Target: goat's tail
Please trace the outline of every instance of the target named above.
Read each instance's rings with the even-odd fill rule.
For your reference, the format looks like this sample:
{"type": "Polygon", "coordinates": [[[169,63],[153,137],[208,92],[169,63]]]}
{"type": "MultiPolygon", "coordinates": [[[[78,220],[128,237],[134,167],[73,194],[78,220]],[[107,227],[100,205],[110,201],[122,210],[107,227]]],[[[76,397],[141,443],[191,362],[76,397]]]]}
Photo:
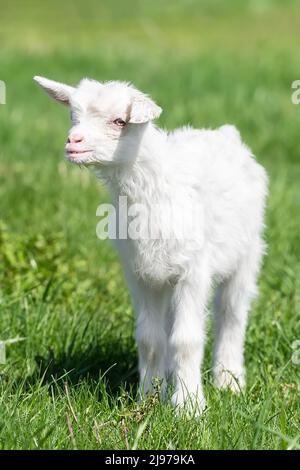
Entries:
{"type": "Polygon", "coordinates": [[[230,138],[230,139],[235,141],[241,143],[241,137],[239,132],[237,128],[233,125],[226,124],[226,125],[221,126],[219,129],[223,134],[230,138]]]}

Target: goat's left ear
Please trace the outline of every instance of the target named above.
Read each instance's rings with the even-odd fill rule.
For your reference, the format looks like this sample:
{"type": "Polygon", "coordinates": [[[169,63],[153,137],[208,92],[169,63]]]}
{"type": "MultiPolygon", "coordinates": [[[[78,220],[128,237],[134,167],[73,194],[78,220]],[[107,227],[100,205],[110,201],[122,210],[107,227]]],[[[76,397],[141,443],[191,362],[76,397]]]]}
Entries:
{"type": "Polygon", "coordinates": [[[132,102],[129,123],[145,123],[159,117],[162,111],[162,109],[150,98],[146,94],[141,93],[134,97],[132,102]]]}

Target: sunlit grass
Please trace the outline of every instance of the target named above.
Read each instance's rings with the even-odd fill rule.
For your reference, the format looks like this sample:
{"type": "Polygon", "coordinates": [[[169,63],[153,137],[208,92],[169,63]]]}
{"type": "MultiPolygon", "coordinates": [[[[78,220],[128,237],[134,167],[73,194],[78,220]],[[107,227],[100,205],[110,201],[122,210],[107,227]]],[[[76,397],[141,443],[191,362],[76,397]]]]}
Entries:
{"type": "Polygon", "coordinates": [[[299,14],[294,2],[281,6],[280,2],[248,3],[245,8],[236,1],[217,13],[208,2],[197,7],[194,1],[180,2],[176,10],[167,1],[161,13],[156,2],[140,2],[133,15],[124,6],[126,2],[113,2],[121,8],[117,12],[105,2],[89,2],[75,3],[77,9],[68,10],[69,2],[60,2],[59,16],[56,2],[40,2],[36,11],[28,1],[28,11],[21,10],[12,18],[16,3],[2,1],[1,37],[5,39],[0,53],[1,77],[7,84],[7,104],[0,111],[0,340],[24,338],[7,346],[7,364],[0,366],[0,448],[11,448],[148,448],[284,449],[299,448],[299,414],[300,366],[292,363],[292,342],[300,338],[299,139],[300,107],[291,104],[291,82],[299,78],[300,60],[293,48],[299,14]],[[134,322],[130,300],[117,257],[109,242],[96,239],[96,209],[99,203],[108,200],[108,194],[87,171],[72,167],[63,160],[63,147],[69,123],[68,111],[49,100],[31,80],[35,73],[74,84],[86,75],[102,80],[116,78],[132,81],[155,98],[164,109],[159,124],[170,129],[188,123],[196,127],[216,127],[226,123],[234,123],[270,175],[270,195],[268,204],[266,237],[269,247],[260,279],[260,296],[253,306],[246,346],[248,386],[245,394],[239,397],[213,390],[210,380],[211,334],[209,336],[203,373],[208,407],[201,420],[178,420],[169,406],[160,403],[156,396],[136,404],[137,358],[133,336],[134,322]],[[93,8],[104,13],[97,25],[93,8]],[[76,30],[65,27],[68,20],[76,30]],[[196,14],[189,14],[193,5],[196,14]]]}

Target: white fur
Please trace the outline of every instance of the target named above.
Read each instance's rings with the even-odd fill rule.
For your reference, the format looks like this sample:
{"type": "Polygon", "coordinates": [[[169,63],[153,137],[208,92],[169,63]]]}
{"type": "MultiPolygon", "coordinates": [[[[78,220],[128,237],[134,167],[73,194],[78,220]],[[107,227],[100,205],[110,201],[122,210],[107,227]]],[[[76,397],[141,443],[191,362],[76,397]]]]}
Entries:
{"type": "Polygon", "coordinates": [[[228,387],[237,392],[246,385],[243,354],[245,333],[250,302],[256,291],[256,281],[264,249],[262,237],[264,209],[267,190],[267,177],[263,168],[257,163],[248,147],[242,143],[239,133],[234,126],[226,125],[216,130],[199,130],[184,128],[168,133],[154,126],[151,121],[162,111],[151,99],[128,84],[119,82],[101,83],[84,79],[76,89],[38,77],[37,81],[54,98],[71,105],[73,124],[70,134],[79,133],[84,136],[84,144],[93,152],[86,156],[78,156],[75,162],[91,167],[107,184],[111,192],[113,201],[118,206],[118,196],[127,196],[129,204],[140,203],[150,212],[155,207],[165,210],[154,209],[154,222],[158,236],[154,239],[116,240],[116,245],[121,257],[137,316],[136,338],[138,346],[141,392],[153,391],[153,379],[158,376],[162,379],[164,388],[167,377],[172,376],[174,384],[172,402],[180,407],[189,406],[201,411],[205,405],[200,374],[205,338],[205,323],[208,303],[212,288],[216,286],[215,303],[215,340],[213,366],[214,383],[218,387],[228,387]],[[172,234],[184,223],[184,213],[200,208],[201,221],[192,237],[180,238],[173,237],[163,238],[165,228],[172,234]],[[128,123],[121,130],[112,121],[120,117],[128,123]],[[173,222],[163,216],[169,208],[176,214],[173,222]]]}

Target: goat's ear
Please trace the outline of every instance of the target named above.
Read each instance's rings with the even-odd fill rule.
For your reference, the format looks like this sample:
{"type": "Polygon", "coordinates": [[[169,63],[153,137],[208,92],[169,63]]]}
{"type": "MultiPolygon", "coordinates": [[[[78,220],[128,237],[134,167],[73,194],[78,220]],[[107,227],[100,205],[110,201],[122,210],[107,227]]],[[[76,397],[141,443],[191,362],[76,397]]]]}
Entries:
{"type": "Polygon", "coordinates": [[[69,105],[71,96],[75,89],[74,87],[64,84],[39,76],[35,76],[34,79],[49,95],[57,101],[65,105],[69,105]]]}
{"type": "Polygon", "coordinates": [[[132,102],[129,123],[145,123],[149,121],[159,117],[162,111],[162,109],[151,99],[147,95],[140,93],[134,97],[132,102]]]}

